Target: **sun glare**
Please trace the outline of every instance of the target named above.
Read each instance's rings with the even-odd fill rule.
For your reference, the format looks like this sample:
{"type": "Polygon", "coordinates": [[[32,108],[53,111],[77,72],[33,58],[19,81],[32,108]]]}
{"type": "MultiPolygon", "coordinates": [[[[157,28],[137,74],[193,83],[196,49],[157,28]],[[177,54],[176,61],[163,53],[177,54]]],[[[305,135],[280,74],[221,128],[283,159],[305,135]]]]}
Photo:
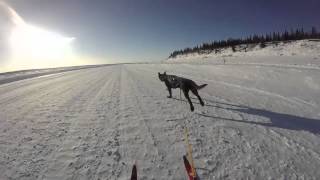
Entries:
{"type": "Polygon", "coordinates": [[[6,61],[0,61],[0,72],[18,70],[40,68],[46,68],[67,66],[71,66],[100,63],[93,57],[76,53],[73,48],[75,38],[67,37],[63,35],[28,23],[12,8],[7,4],[0,0],[0,16],[5,15],[5,17],[0,17],[0,34],[4,28],[5,36],[0,36],[0,38],[5,37],[8,46],[8,52],[6,52],[6,61]],[[2,24],[3,18],[6,23],[2,24]],[[3,24],[5,28],[2,27],[3,24]]]}
{"type": "Polygon", "coordinates": [[[41,67],[46,67],[64,65],[67,58],[72,58],[72,52],[71,43],[75,38],[68,38],[56,33],[51,32],[32,25],[22,24],[17,26],[12,30],[11,35],[9,39],[11,50],[12,57],[16,60],[18,60],[20,64],[24,64],[23,61],[27,61],[25,63],[31,64],[41,67]]]}

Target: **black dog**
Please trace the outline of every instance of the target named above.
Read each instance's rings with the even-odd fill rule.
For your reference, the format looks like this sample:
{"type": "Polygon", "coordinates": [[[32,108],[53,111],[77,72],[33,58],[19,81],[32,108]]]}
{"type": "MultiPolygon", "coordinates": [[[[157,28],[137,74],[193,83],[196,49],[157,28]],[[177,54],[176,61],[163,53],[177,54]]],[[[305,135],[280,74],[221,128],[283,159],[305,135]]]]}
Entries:
{"type": "Polygon", "coordinates": [[[180,88],[183,92],[190,105],[191,112],[192,111],[194,111],[194,107],[189,97],[189,90],[196,96],[197,96],[199,100],[201,105],[204,106],[204,103],[198,93],[198,89],[199,90],[205,87],[208,84],[204,84],[200,86],[199,86],[193,81],[189,79],[184,78],[173,75],[167,75],[165,71],[163,74],[158,73],[158,74],[160,81],[163,81],[167,87],[169,94],[168,98],[170,98],[172,97],[172,93],[171,89],[173,89],[180,88]]]}

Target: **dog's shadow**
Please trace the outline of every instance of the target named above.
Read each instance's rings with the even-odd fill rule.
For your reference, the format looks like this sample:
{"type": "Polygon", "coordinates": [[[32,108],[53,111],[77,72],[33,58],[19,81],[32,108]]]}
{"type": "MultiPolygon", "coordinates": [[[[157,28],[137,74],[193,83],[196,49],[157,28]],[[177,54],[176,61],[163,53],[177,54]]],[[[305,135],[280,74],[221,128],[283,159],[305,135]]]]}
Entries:
{"type": "MultiPolygon", "coordinates": [[[[196,98],[190,97],[191,100],[193,104],[197,104],[202,105],[198,102],[200,101],[196,98]],[[194,101],[195,100],[197,101],[194,101]]],[[[188,103],[188,101],[184,99],[177,99],[179,98],[172,97],[171,99],[184,102],[188,103]]],[[[204,107],[205,106],[212,107],[216,107],[216,106],[209,104],[205,103],[204,107]]],[[[206,101],[208,100],[201,98],[205,101],[206,101]]]]}
{"type": "MultiPolygon", "coordinates": [[[[204,99],[205,103],[205,106],[214,108],[218,108],[237,112],[243,114],[245,114],[265,117],[271,121],[267,123],[265,122],[257,122],[249,121],[244,119],[240,120],[228,118],[220,117],[214,115],[202,113],[197,113],[198,115],[209,118],[214,119],[219,119],[224,120],[244,123],[255,124],[270,127],[274,127],[291,130],[302,131],[307,131],[314,134],[319,135],[320,133],[320,120],[318,119],[307,118],[289,114],[280,113],[262,109],[255,108],[247,106],[228,103],[206,99],[204,99]]],[[[185,100],[181,100],[177,98],[171,98],[179,101],[187,101],[185,100]]],[[[201,104],[198,102],[194,102],[192,103],[201,104]]],[[[190,99],[195,100],[195,97],[190,99]]]]}

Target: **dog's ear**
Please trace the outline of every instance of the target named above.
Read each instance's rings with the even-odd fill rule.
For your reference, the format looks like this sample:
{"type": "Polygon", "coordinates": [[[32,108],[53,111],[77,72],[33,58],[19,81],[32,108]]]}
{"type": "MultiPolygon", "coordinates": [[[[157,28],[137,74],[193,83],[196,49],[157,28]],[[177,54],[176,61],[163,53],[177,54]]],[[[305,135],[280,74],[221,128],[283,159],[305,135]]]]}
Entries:
{"type": "Polygon", "coordinates": [[[158,72],[159,77],[160,76],[160,72],[158,72]]]}
{"type": "Polygon", "coordinates": [[[164,75],[166,75],[166,71],[165,70],[164,75]]]}

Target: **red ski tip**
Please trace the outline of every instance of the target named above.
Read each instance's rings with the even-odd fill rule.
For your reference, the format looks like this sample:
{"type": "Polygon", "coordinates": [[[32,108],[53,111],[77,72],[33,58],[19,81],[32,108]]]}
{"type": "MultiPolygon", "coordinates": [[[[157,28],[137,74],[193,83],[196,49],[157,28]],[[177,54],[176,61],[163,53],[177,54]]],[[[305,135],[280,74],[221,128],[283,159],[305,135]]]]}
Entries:
{"type": "Polygon", "coordinates": [[[188,160],[186,156],[183,156],[183,159],[185,167],[186,170],[189,178],[189,180],[198,180],[198,179],[195,172],[193,172],[193,169],[188,160]]]}

